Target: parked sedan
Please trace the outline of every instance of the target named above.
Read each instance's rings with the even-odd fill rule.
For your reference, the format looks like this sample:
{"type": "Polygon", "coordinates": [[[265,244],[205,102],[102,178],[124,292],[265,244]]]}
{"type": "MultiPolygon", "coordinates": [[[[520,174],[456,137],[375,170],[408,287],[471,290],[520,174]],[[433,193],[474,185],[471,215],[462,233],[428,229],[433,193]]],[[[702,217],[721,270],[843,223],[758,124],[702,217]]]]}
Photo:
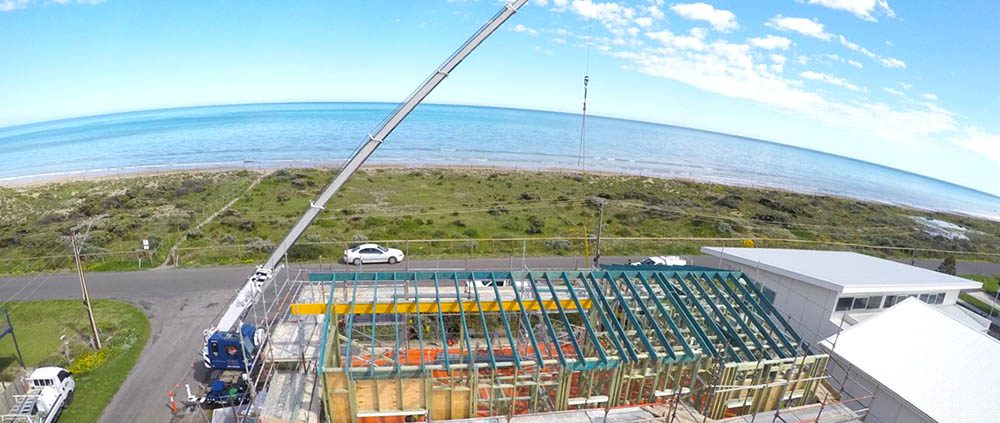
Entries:
{"type": "Polygon", "coordinates": [[[398,249],[383,247],[376,244],[363,244],[344,251],[343,260],[346,263],[357,265],[364,263],[383,263],[396,264],[404,259],[404,253],[398,249]]]}

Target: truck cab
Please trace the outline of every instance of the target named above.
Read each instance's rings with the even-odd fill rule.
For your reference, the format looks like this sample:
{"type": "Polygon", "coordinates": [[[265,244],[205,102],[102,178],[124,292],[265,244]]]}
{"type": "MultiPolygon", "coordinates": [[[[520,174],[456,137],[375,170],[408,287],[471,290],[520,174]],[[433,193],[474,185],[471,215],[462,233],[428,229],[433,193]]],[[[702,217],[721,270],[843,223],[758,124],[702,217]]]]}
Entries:
{"type": "Polygon", "coordinates": [[[0,421],[26,421],[42,423],[53,423],[58,419],[63,409],[71,403],[75,389],[75,382],[70,371],[58,367],[43,367],[35,370],[24,380],[27,387],[26,393],[22,395],[13,394],[13,405],[7,410],[0,414],[0,421]]]}
{"type": "Polygon", "coordinates": [[[208,338],[203,354],[206,368],[224,370],[242,370],[250,366],[246,366],[244,357],[252,359],[256,350],[256,327],[251,324],[243,324],[240,328],[240,332],[233,331],[229,332],[216,331],[208,338]]]}

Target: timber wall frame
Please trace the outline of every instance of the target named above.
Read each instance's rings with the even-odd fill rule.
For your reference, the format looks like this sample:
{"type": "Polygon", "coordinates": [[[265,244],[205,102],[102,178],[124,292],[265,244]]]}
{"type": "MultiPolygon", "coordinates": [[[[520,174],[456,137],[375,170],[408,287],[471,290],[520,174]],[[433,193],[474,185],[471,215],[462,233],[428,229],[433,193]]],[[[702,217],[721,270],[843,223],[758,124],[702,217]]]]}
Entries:
{"type": "Polygon", "coordinates": [[[330,287],[326,304],[292,304],[292,314],[326,314],[326,325],[318,370],[322,379],[327,420],[332,422],[401,421],[406,415],[438,420],[675,402],[683,400],[711,419],[811,403],[819,380],[823,378],[827,357],[803,352],[799,338],[750,280],[740,272],[714,270],[656,271],[652,270],[566,271],[312,273],[309,280],[330,287]]]}

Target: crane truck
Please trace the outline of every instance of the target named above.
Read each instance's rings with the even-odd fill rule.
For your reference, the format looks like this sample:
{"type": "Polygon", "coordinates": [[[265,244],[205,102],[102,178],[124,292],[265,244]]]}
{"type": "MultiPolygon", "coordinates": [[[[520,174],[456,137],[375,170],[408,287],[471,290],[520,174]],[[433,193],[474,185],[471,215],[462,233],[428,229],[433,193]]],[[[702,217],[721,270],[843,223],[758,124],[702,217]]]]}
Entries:
{"type": "Polygon", "coordinates": [[[229,406],[242,404],[249,400],[250,372],[255,368],[254,357],[267,340],[267,333],[251,324],[242,322],[247,310],[256,303],[281,269],[281,261],[289,249],[343,185],[412,111],[474,50],[525,4],[528,0],[512,0],[478,30],[438,68],[366,138],[345,163],[338,174],[323,190],[318,198],[310,201],[310,206],[268,258],[247,280],[216,325],[205,330],[205,345],[202,351],[205,368],[222,371],[221,375],[211,382],[208,394],[200,398],[189,395],[189,401],[213,407],[229,406]]]}

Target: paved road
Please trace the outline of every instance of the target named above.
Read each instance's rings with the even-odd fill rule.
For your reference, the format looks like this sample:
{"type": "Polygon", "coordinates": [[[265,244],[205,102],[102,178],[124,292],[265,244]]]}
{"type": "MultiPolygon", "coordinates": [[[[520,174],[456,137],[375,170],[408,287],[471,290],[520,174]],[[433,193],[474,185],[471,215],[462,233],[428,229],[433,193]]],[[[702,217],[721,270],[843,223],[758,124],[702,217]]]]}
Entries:
{"type": "MultiPolygon", "coordinates": [[[[171,418],[167,404],[167,391],[174,390],[180,399],[185,395],[182,381],[187,379],[191,366],[200,360],[199,351],[202,341],[202,333],[224,309],[251,270],[251,266],[121,272],[92,273],[87,275],[90,292],[94,298],[125,300],[142,307],[150,319],[153,333],[139,361],[102,416],[101,422],[139,421],[144,422],[170,422],[171,418]]],[[[532,269],[561,269],[585,267],[587,262],[583,257],[543,257],[526,259],[523,263],[520,258],[490,259],[425,260],[411,261],[395,265],[368,265],[361,268],[343,265],[309,265],[308,269],[329,271],[386,270],[521,269],[526,266],[532,269]]],[[[0,300],[23,300],[80,298],[79,283],[75,273],[22,277],[0,278],[0,300]]],[[[1000,274],[1000,264],[959,262],[958,268],[961,273],[1000,274]]],[[[709,266],[717,265],[717,259],[704,256],[692,257],[692,264],[709,266]]],[[[938,261],[918,260],[917,266],[935,269],[938,261]]],[[[625,257],[605,257],[602,263],[625,263],[625,257]]]]}

